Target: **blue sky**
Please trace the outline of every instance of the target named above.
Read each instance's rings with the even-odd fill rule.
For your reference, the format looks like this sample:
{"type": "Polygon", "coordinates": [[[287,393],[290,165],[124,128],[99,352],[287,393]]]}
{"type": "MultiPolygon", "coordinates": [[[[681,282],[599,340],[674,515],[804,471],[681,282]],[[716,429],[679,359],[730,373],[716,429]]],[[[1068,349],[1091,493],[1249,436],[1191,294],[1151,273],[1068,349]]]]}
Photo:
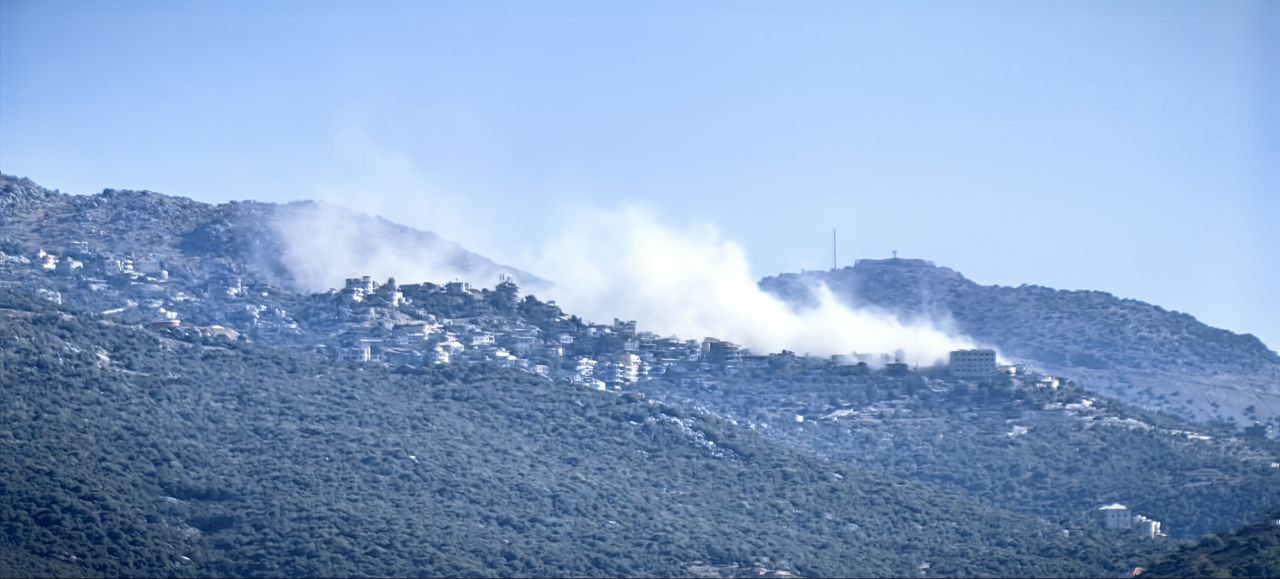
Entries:
{"type": "Polygon", "coordinates": [[[554,235],[566,207],[643,202],[673,224],[711,222],[745,247],[757,275],[828,266],[830,227],[839,227],[841,260],[899,252],[949,266],[982,283],[1104,290],[1190,313],[1211,324],[1261,336],[1274,350],[1280,342],[1280,269],[1279,88],[1280,3],[1272,2],[502,2],[84,2],[0,0],[0,169],[68,192],[91,193],[106,187],[144,188],[206,200],[326,198],[445,234],[498,259],[517,262],[527,247],[554,235]]]}

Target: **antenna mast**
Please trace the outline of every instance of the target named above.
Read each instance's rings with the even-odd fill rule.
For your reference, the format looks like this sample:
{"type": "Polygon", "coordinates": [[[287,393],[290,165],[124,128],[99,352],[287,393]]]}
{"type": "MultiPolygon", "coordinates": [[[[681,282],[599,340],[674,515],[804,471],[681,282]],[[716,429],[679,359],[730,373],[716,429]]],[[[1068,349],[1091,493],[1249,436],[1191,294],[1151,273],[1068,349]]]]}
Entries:
{"type": "Polygon", "coordinates": [[[837,237],[836,228],[833,227],[832,234],[832,245],[833,271],[838,269],[837,250],[837,237]]]}

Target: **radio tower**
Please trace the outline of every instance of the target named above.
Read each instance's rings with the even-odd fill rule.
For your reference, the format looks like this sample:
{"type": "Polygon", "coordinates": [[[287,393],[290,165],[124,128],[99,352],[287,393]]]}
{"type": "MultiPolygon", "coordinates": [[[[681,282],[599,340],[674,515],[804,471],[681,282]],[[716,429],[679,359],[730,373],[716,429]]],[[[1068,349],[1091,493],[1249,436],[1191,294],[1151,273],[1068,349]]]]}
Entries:
{"type": "Polygon", "coordinates": [[[836,232],[836,228],[833,227],[832,234],[832,251],[833,265],[832,270],[835,271],[838,267],[837,253],[836,232]]]}

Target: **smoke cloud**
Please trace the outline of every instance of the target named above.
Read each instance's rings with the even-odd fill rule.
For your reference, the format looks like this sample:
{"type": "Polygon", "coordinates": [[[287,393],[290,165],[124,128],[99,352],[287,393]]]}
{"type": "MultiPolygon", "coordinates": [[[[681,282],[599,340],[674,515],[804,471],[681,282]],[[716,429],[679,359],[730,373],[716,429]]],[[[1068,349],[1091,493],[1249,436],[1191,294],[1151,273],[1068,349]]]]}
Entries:
{"type": "Polygon", "coordinates": [[[465,280],[481,286],[493,286],[500,274],[514,276],[528,293],[556,301],[566,312],[596,321],[609,321],[614,317],[637,320],[642,329],[685,339],[718,338],[738,343],[761,353],[786,349],[812,355],[904,353],[906,362],[926,364],[945,358],[950,350],[974,346],[972,341],[931,320],[902,321],[887,312],[846,306],[826,287],[814,288],[815,304],[797,308],[760,289],[742,248],[709,225],[670,227],[642,208],[627,206],[615,210],[574,209],[565,214],[552,239],[513,250],[508,239],[484,234],[499,225],[483,196],[437,185],[410,158],[384,146],[360,127],[349,127],[334,134],[335,172],[316,184],[320,197],[451,236],[472,249],[496,255],[523,255],[517,262],[536,275],[498,264],[438,236],[327,204],[295,203],[280,208],[274,221],[284,249],[281,261],[300,290],[321,291],[340,286],[345,278],[364,275],[410,282],[465,280]]]}
{"type": "Polygon", "coordinates": [[[483,285],[493,285],[501,274],[511,275],[527,285],[538,287],[544,282],[530,274],[499,265],[435,235],[325,203],[295,203],[280,207],[274,215],[274,226],[285,250],[280,260],[289,273],[293,284],[301,290],[317,292],[343,286],[344,278],[368,275],[380,280],[395,276],[400,281],[430,281],[438,283],[459,279],[483,285]]]}
{"type": "Polygon", "coordinates": [[[929,364],[945,358],[950,350],[973,346],[972,342],[927,319],[906,324],[887,312],[846,306],[825,286],[815,288],[816,305],[797,308],[760,289],[742,248],[709,225],[667,227],[647,211],[633,206],[615,210],[576,210],[566,216],[558,236],[535,249],[526,249],[524,263],[555,283],[549,283],[522,271],[498,265],[437,236],[326,204],[302,203],[282,207],[275,220],[285,250],[282,260],[297,285],[314,292],[340,286],[345,277],[371,275],[377,278],[395,277],[402,282],[466,280],[485,287],[494,284],[499,273],[515,276],[530,293],[556,301],[568,312],[597,322],[615,318],[636,319],[642,329],[686,339],[714,337],[731,341],[762,353],[786,350],[815,355],[904,353],[908,363],[929,364]]]}
{"type": "Polygon", "coordinates": [[[732,341],[763,353],[785,349],[815,355],[904,352],[908,363],[929,364],[945,358],[950,350],[974,346],[972,342],[927,321],[905,324],[886,312],[846,307],[826,286],[816,288],[816,306],[797,309],[759,288],[741,246],[721,235],[714,226],[701,224],[678,229],[661,224],[650,212],[633,206],[613,211],[589,210],[573,212],[560,236],[544,246],[529,259],[530,267],[556,282],[550,290],[555,300],[568,311],[596,321],[617,317],[637,320],[642,329],[693,340],[709,336],[732,341]]]}

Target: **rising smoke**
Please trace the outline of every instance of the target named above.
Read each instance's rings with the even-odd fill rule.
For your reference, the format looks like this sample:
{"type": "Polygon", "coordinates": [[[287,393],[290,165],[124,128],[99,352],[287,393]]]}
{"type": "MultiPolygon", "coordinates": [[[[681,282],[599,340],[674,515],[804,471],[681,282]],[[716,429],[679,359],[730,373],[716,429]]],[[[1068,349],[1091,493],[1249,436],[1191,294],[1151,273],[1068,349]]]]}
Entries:
{"type": "Polygon", "coordinates": [[[285,250],[279,260],[289,272],[293,284],[302,290],[317,292],[341,286],[345,278],[369,275],[380,281],[392,277],[405,281],[429,281],[440,283],[457,279],[489,286],[502,274],[528,279],[536,284],[541,281],[523,272],[498,265],[437,236],[325,203],[295,203],[280,207],[275,213],[274,224],[285,250]]]}
{"type": "MultiPolygon", "coordinates": [[[[904,323],[888,313],[863,308],[851,309],[824,287],[814,288],[815,304],[798,310],[759,288],[741,246],[721,236],[713,226],[669,227],[649,212],[632,206],[614,210],[576,209],[564,215],[554,239],[524,249],[520,265],[554,283],[496,264],[438,237],[327,204],[293,204],[277,213],[277,228],[286,249],[281,259],[299,287],[317,292],[339,286],[346,277],[368,274],[380,279],[393,276],[402,282],[466,280],[481,286],[492,286],[499,273],[515,276],[529,293],[558,302],[567,312],[600,322],[614,318],[635,319],[644,330],[691,339],[715,336],[764,352],[787,350],[817,355],[904,352],[908,362],[927,364],[942,358],[952,349],[972,346],[971,341],[928,319],[904,323]]],[[[362,208],[454,236],[473,248],[506,248],[484,235],[491,225],[472,197],[450,194],[451,188],[438,186],[408,157],[384,146],[362,130],[350,129],[335,135],[335,154],[342,171],[321,182],[317,194],[339,203],[358,202],[362,208]]]]}
{"type": "MultiPolygon", "coordinates": [[[[759,288],[741,246],[722,237],[712,225],[670,228],[643,209],[628,207],[616,210],[578,210],[567,216],[557,238],[525,253],[527,268],[555,282],[551,285],[523,284],[542,299],[553,299],[567,311],[590,320],[635,319],[643,329],[688,340],[712,336],[738,343],[760,352],[787,350],[814,355],[903,352],[910,363],[929,364],[944,358],[950,350],[972,346],[972,341],[948,332],[929,320],[905,324],[886,312],[846,307],[825,287],[815,288],[816,305],[797,309],[759,288]]],[[[331,206],[302,204],[282,213],[276,223],[286,247],[286,264],[299,284],[312,290],[336,286],[343,278],[357,275],[392,276],[404,282],[465,279],[486,287],[493,284],[498,272],[512,273],[528,282],[530,275],[470,257],[457,245],[331,206]]]]}
{"type": "Polygon", "coordinates": [[[651,213],[633,206],[613,211],[580,211],[569,220],[574,223],[530,260],[532,268],[557,282],[553,297],[567,310],[598,321],[619,317],[638,320],[641,327],[663,334],[688,338],[715,337],[729,340],[761,352],[775,352],[784,349],[816,355],[905,352],[907,362],[928,364],[944,358],[950,350],[972,346],[971,340],[948,333],[928,320],[906,325],[888,313],[847,307],[825,286],[815,288],[816,305],[795,310],[779,298],[760,289],[742,248],[709,225],[674,228],[663,225],[651,213]]]}

